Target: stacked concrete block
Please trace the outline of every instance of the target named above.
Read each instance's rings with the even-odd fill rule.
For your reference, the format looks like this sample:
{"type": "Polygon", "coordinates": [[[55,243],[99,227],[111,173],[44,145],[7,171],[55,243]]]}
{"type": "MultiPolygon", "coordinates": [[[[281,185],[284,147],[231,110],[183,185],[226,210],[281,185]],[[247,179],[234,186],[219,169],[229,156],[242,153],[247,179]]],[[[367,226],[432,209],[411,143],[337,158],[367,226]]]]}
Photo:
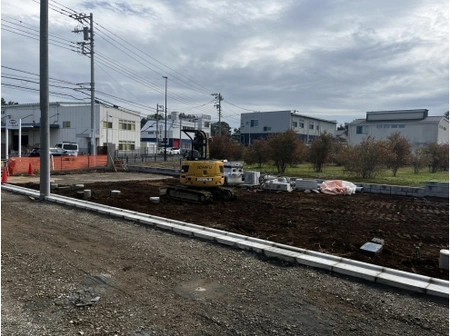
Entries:
{"type": "Polygon", "coordinates": [[[425,196],[439,197],[444,198],[449,198],[449,183],[441,182],[426,182],[425,185],[425,196]]]}
{"type": "Polygon", "coordinates": [[[399,194],[403,195],[417,197],[424,197],[425,195],[425,190],[424,188],[414,187],[401,187],[401,193],[399,194]]]}
{"type": "Polygon", "coordinates": [[[319,186],[317,181],[316,180],[302,179],[299,179],[295,180],[295,185],[296,189],[302,191],[302,190],[311,189],[317,189],[319,186]]]}
{"type": "Polygon", "coordinates": [[[389,185],[381,185],[379,186],[380,188],[380,193],[383,194],[391,194],[391,186],[389,185]]]}

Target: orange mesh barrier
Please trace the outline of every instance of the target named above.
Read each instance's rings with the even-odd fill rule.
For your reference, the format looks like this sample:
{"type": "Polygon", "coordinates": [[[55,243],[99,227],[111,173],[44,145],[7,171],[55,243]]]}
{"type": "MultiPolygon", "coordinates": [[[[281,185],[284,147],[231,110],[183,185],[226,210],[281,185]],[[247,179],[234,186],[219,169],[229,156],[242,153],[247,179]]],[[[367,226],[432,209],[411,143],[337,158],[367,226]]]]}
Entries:
{"type": "MultiPolygon", "coordinates": [[[[98,167],[107,167],[107,155],[81,155],[79,156],[60,156],[50,157],[50,171],[79,170],[98,167]]],[[[9,159],[7,165],[10,176],[24,174],[28,174],[30,165],[34,174],[39,173],[40,169],[40,157],[14,157],[9,159]]]]}

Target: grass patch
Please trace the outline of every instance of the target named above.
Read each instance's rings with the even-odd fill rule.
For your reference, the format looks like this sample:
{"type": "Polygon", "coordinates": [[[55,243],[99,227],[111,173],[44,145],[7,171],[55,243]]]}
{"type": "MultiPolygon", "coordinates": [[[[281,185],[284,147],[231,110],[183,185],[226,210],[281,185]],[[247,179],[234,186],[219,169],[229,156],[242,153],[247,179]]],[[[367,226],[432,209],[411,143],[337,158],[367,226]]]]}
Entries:
{"type": "MultiPolygon", "coordinates": [[[[395,185],[418,187],[424,187],[425,183],[430,181],[437,182],[449,182],[449,171],[440,171],[436,173],[430,173],[426,167],[418,174],[414,174],[411,167],[400,168],[397,173],[396,177],[392,176],[392,171],[386,169],[382,174],[370,179],[364,179],[344,172],[342,167],[331,165],[327,165],[323,167],[323,171],[318,173],[313,170],[312,164],[308,163],[304,163],[294,167],[288,167],[283,176],[307,178],[325,180],[330,180],[334,179],[339,180],[344,180],[355,183],[358,182],[395,185]]],[[[264,165],[263,167],[259,167],[256,165],[244,165],[244,171],[259,171],[263,174],[278,175],[276,167],[269,165],[264,165]]]]}

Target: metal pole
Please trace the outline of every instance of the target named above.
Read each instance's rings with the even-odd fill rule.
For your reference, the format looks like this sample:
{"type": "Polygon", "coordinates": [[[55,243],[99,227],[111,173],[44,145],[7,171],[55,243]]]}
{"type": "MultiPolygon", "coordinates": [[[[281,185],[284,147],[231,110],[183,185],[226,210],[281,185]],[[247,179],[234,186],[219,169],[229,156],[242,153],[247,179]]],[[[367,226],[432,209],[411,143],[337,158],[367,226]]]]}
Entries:
{"type": "Polygon", "coordinates": [[[219,103],[219,133],[220,137],[222,135],[221,120],[221,103],[222,97],[220,93],[219,93],[218,97],[219,103]]]}
{"type": "Polygon", "coordinates": [[[50,141],[49,128],[49,75],[48,48],[48,0],[41,0],[40,13],[40,108],[41,112],[40,121],[40,146],[41,150],[40,165],[40,200],[45,200],[46,197],[50,196],[50,168],[49,145],[50,141]]]}
{"type": "Polygon", "coordinates": [[[179,120],[180,118],[180,133],[179,131],[180,137],[179,136],[180,140],[179,147],[181,152],[182,144],[182,119],[180,116],[179,120]]]}
{"type": "Polygon", "coordinates": [[[5,141],[5,148],[6,146],[5,155],[5,161],[7,162],[9,158],[9,140],[8,123],[5,123],[5,141]]]}
{"type": "Polygon", "coordinates": [[[165,135],[165,139],[164,156],[164,161],[167,161],[167,147],[168,143],[167,134],[167,84],[168,78],[167,76],[163,76],[164,79],[165,77],[165,103],[164,107],[165,111],[165,131],[164,129],[165,135]]]}
{"type": "Polygon", "coordinates": [[[157,104],[156,115],[156,132],[155,136],[156,140],[156,155],[160,154],[159,153],[159,104],[157,104]]]}
{"type": "Polygon", "coordinates": [[[94,134],[95,126],[95,118],[94,114],[95,100],[95,94],[94,71],[94,42],[93,19],[93,15],[94,14],[90,13],[90,48],[91,70],[91,124],[91,154],[94,155],[96,154],[95,141],[95,132],[94,134]]]}
{"type": "Polygon", "coordinates": [[[19,131],[18,148],[18,157],[20,158],[22,153],[21,148],[21,130],[22,126],[21,122],[22,118],[19,118],[19,131]]]}
{"type": "Polygon", "coordinates": [[[109,121],[109,114],[107,114],[107,123],[106,138],[106,143],[108,147],[108,137],[109,121]]]}

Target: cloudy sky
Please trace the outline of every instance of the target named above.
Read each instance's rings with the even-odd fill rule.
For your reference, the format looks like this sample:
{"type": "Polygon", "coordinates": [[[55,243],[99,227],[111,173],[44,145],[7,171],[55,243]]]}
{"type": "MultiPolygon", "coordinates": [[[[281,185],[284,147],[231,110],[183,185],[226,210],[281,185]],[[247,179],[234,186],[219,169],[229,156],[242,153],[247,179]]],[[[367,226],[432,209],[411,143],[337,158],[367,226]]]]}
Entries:
{"type": "MultiPolygon", "coordinates": [[[[303,114],[344,123],[365,116],[365,111],[425,108],[433,115],[443,115],[449,108],[449,6],[447,0],[154,0],[90,0],[49,0],[49,42],[50,101],[89,101],[90,58],[81,53],[82,34],[72,32],[85,26],[72,18],[72,14],[93,14],[94,24],[96,96],[103,101],[138,111],[145,115],[154,114],[158,103],[164,105],[166,75],[168,110],[196,114],[211,114],[213,121],[218,121],[218,112],[214,105],[212,92],[223,95],[221,119],[234,128],[240,126],[240,114],[253,111],[296,110],[303,114]]],[[[1,0],[2,27],[1,32],[2,98],[23,103],[39,102],[39,30],[40,8],[39,0],[1,0]]]]}

